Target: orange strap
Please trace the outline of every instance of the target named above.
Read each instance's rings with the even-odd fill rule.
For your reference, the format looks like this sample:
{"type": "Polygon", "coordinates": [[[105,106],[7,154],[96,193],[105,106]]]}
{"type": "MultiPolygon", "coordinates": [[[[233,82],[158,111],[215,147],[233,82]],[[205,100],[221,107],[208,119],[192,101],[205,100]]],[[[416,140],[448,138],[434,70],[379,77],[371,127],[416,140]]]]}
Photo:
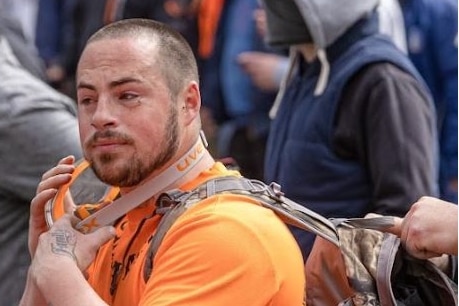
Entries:
{"type": "MultiPolygon", "coordinates": [[[[47,220],[48,226],[51,226],[54,222],[65,214],[65,207],[64,202],[66,193],[77,178],[90,166],[89,162],[84,159],[76,161],[76,166],[72,176],[71,180],[60,188],[59,189],[55,197],[49,205],[48,209],[45,209],[45,214],[48,210],[50,216],[47,220]]],[[[119,194],[119,188],[115,187],[110,187],[107,192],[100,201],[100,203],[94,204],[81,204],[77,206],[74,212],[78,218],[83,219],[87,217],[95,211],[104,207],[104,204],[112,202],[119,194]]]]}
{"type": "Polygon", "coordinates": [[[198,47],[198,52],[201,57],[205,59],[209,57],[212,53],[215,43],[215,38],[220,18],[224,3],[224,0],[202,0],[199,10],[198,17],[199,38],[198,47]]]}
{"type": "Polygon", "coordinates": [[[52,215],[52,220],[54,221],[61,217],[65,214],[64,200],[66,192],[68,191],[70,186],[82,172],[88,168],[90,164],[86,160],[82,159],[82,160],[78,161],[75,168],[74,173],[73,171],[71,180],[60,188],[53,201],[53,204],[51,209],[52,215]]]}

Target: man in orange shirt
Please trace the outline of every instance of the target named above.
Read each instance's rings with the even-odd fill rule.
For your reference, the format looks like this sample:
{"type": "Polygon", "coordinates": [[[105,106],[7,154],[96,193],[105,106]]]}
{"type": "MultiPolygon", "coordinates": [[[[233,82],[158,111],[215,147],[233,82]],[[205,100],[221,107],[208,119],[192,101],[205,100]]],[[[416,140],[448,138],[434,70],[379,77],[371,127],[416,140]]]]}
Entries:
{"type": "MultiPolygon", "coordinates": [[[[144,272],[147,253],[161,217],[156,211],[156,200],[159,192],[149,195],[148,199],[125,213],[111,226],[102,226],[92,233],[84,234],[75,229],[75,218],[69,215],[59,218],[48,231],[43,215],[45,204],[55,196],[57,189],[70,181],[75,168],[73,157],[66,157],[56,166],[44,174],[31,207],[29,245],[32,261],[21,305],[270,305],[302,305],[305,284],[301,253],[293,237],[283,222],[270,210],[242,195],[222,194],[211,196],[186,211],[169,229],[156,254],[151,274],[145,280],[144,272]]],[[[121,200],[134,194],[144,187],[171,181],[167,189],[191,190],[209,179],[225,176],[240,176],[237,172],[228,170],[220,163],[214,161],[200,141],[201,124],[199,114],[201,104],[196,63],[191,49],[181,36],[166,26],[150,20],[130,19],[109,24],[90,38],[80,59],[77,72],[78,115],[81,141],[85,157],[100,180],[110,185],[120,187],[121,200]],[[164,176],[172,173],[173,179],[164,176]]]]}

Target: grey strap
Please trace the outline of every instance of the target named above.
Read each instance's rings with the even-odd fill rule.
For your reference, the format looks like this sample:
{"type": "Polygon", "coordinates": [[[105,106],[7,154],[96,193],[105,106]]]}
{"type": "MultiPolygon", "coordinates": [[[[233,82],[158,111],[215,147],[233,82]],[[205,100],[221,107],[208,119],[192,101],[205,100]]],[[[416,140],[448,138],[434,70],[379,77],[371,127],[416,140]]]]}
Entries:
{"type": "Polygon", "coordinates": [[[398,251],[400,244],[400,239],[396,236],[392,234],[388,233],[384,233],[384,237],[382,240],[382,244],[380,249],[380,253],[377,261],[376,286],[381,305],[396,305],[397,303],[394,296],[392,288],[391,278],[396,255],[398,251]]]}
{"type": "Polygon", "coordinates": [[[369,229],[378,230],[382,231],[395,225],[394,217],[390,216],[380,216],[382,217],[366,218],[335,218],[329,220],[336,226],[345,226],[357,228],[362,228],[369,229]]]}
{"type": "Polygon", "coordinates": [[[285,222],[291,225],[298,227],[322,237],[325,239],[338,246],[339,244],[335,225],[326,218],[284,197],[276,185],[267,185],[260,181],[247,179],[242,177],[227,176],[214,179],[209,181],[202,185],[192,194],[186,199],[187,207],[191,206],[205,198],[221,193],[228,193],[244,195],[258,201],[262,206],[272,210],[285,222]]]}

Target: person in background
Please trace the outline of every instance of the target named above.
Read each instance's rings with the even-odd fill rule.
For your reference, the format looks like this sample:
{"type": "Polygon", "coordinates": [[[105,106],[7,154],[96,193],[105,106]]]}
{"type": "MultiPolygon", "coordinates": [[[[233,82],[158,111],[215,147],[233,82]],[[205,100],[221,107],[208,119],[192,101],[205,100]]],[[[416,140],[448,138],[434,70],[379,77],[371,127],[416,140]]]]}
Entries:
{"type": "Polygon", "coordinates": [[[439,198],[454,203],[458,202],[457,194],[458,190],[457,183],[458,177],[458,66],[457,32],[458,28],[458,0],[399,0],[404,18],[407,40],[408,55],[428,85],[433,96],[436,108],[440,148],[440,174],[439,179],[440,193],[439,198]]]}
{"type": "MultiPolygon", "coordinates": [[[[202,67],[201,71],[203,103],[205,109],[209,110],[211,119],[216,123],[217,131],[215,137],[216,157],[221,158],[232,156],[241,169],[241,173],[249,177],[263,179],[263,161],[270,120],[268,114],[275,97],[276,90],[260,90],[238,64],[238,58],[241,53],[249,51],[272,52],[265,46],[262,36],[258,33],[256,23],[252,16],[259,7],[258,0],[226,0],[221,2],[220,14],[216,24],[216,28],[211,52],[201,57],[202,67]]],[[[215,2],[203,0],[201,6],[215,5],[215,2]]]]}
{"type": "Polygon", "coordinates": [[[47,78],[43,61],[39,58],[38,52],[34,45],[29,42],[25,36],[19,21],[12,16],[8,15],[7,11],[0,9],[0,35],[4,36],[8,41],[8,43],[11,48],[14,55],[26,70],[37,78],[46,82],[47,78]]]}
{"type": "MultiPolygon", "coordinates": [[[[272,53],[253,51],[241,52],[238,58],[238,62],[246,73],[248,74],[255,85],[260,89],[264,91],[278,91],[281,81],[288,69],[288,57],[286,52],[272,53]]],[[[398,0],[381,0],[377,9],[378,15],[379,29],[380,33],[388,35],[399,49],[406,53],[407,51],[405,30],[402,12],[398,0]]],[[[260,8],[254,12],[254,17],[257,29],[261,37],[264,37],[266,33],[266,18],[264,10],[260,8]]]]}
{"type": "Polygon", "coordinates": [[[78,60],[80,55],[87,40],[92,34],[103,26],[103,16],[106,1],[78,0],[40,0],[40,7],[37,28],[37,44],[45,61],[48,63],[48,73],[51,78],[51,84],[56,86],[72,99],[76,100],[75,81],[74,77],[78,60]],[[50,33],[54,33],[62,36],[55,36],[50,33]],[[53,28],[53,25],[58,25],[58,28],[53,28]]]}
{"type": "MultiPolygon", "coordinates": [[[[279,1],[271,0],[262,0],[268,22],[266,40],[271,46],[290,47],[290,67],[271,112],[273,116],[265,161],[265,181],[278,181],[287,197],[327,217],[362,217],[371,212],[375,213],[402,216],[407,212],[414,201],[424,195],[436,196],[438,192],[437,183],[438,161],[435,109],[427,88],[407,56],[397,48],[387,35],[380,35],[376,10],[379,1],[344,1],[340,10],[334,10],[334,1],[298,0],[279,1]]],[[[314,235],[292,229],[306,259],[313,244],[314,235]]]]}
{"type": "MultiPolygon", "coordinates": [[[[9,36],[3,35],[5,19],[0,18],[0,95],[0,170],[2,174],[0,178],[0,263],[0,306],[6,306],[17,305],[24,289],[30,258],[27,245],[30,203],[43,173],[58,161],[62,155],[72,154],[78,158],[82,156],[79,140],[75,103],[46,84],[45,80],[38,78],[25,68],[19,58],[15,56],[15,47],[25,45],[24,40],[21,45],[17,39],[14,44],[10,44],[9,36]]],[[[36,53],[27,53],[28,48],[23,48],[19,51],[25,56],[27,63],[39,60],[36,53]]],[[[16,38],[23,37],[17,34],[16,38]]]]}
{"type": "MultiPolygon", "coordinates": [[[[123,8],[119,4],[116,14],[118,18],[114,20],[133,18],[143,18],[155,20],[169,25],[180,33],[187,41],[190,45],[196,57],[197,55],[198,34],[197,13],[199,5],[201,0],[157,0],[153,1],[135,0],[125,0],[123,8]]],[[[106,24],[109,22],[109,18],[105,23],[106,24]]]]}
{"type": "MultiPolygon", "coordinates": [[[[151,240],[161,219],[161,214],[156,212],[156,201],[161,192],[151,190],[151,197],[123,215],[111,226],[102,226],[94,232],[84,235],[73,228],[74,221],[67,215],[57,220],[49,230],[43,220],[44,204],[56,195],[56,189],[69,182],[75,169],[73,157],[66,157],[44,174],[31,205],[29,248],[32,259],[25,291],[20,305],[218,305],[302,305],[305,283],[301,253],[292,235],[284,223],[269,209],[262,207],[246,196],[222,194],[212,196],[198,203],[178,218],[164,237],[154,259],[154,267],[148,278],[143,278],[151,240]]],[[[197,64],[190,46],[179,33],[167,25],[147,19],[126,19],[109,24],[98,31],[88,40],[79,62],[77,72],[78,116],[81,145],[86,159],[99,179],[110,186],[120,186],[120,200],[127,194],[139,192],[139,187],[165,184],[164,180],[171,180],[164,188],[190,191],[209,179],[228,176],[241,177],[238,172],[228,170],[220,163],[215,161],[205,148],[201,137],[200,106],[201,102],[197,64]],[[188,165],[189,172],[178,170],[184,163],[188,165]]]]}
{"type": "Polygon", "coordinates": [[[70,56],[73,52],[71,43],[76,39],[74,30],[72,11],[77,0],[39,0],[36,22],[35,43],[40,57],[43,61],[46,68],[47,82],[53,87],[70,97],[74,97],[73,88],[73,81],[69,74],[70,67],[69,66],[70,56]]]}
{"type": "Polygon", "coordinates": [[[19,26],[27,44],[34,47],[35,34],[37,18],[38,4],[38,0],[2,0],[0,3],[0,9],[5,15],[18,22],[19,26]]]}

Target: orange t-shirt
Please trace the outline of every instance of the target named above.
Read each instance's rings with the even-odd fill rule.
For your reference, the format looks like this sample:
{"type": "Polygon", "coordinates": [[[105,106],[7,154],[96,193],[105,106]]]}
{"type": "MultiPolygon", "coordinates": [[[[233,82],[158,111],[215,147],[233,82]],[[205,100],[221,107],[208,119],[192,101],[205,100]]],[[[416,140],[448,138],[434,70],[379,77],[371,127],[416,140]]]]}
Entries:
{"type": "MultiPolygon", "coordinates": [[[[153,213],[155,207],[139,207],[128,213],[116,226],[117,236],[101,247],[93,263],[88,270],[90,284],[109,305],[197,305],[201,306],[244,305],[276,305],[283,306],[302,305],[305,283],[303,262],[299,248],[285,224],[270,210],[259,206],[255,201],[239,195],[222,194],[210,197],[193,206],[177,219],[165,236],[156,254],[152,273],[146,283],[143,276],[146,254],[150,246],[149,240],[156,229],[161,217],[153,213]]],[[[216,163],[214,167],[183,187],[184,190],[189,190],[211,178],[228,175],[238,175],[237,172],[227,170],[222,164],[216,163]]]]}

